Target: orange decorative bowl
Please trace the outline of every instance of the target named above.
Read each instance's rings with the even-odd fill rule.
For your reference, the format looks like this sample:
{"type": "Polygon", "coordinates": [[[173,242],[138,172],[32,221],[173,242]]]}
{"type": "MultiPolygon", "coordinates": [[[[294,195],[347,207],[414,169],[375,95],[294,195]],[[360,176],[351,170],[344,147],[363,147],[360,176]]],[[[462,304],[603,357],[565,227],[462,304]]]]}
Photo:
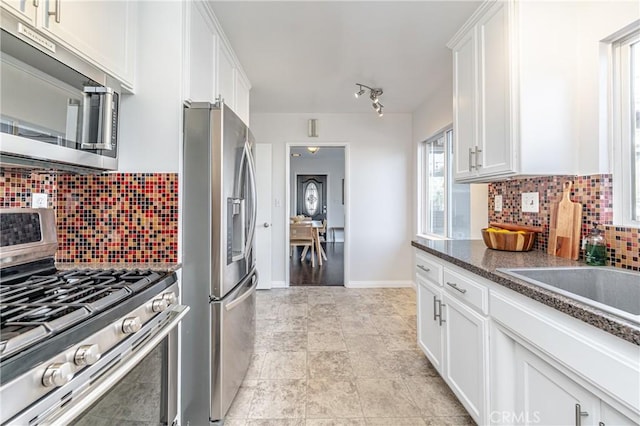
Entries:
{"type": "Polygon", "coordinates": [[[484,242],[488,248],[505,251],[516,251],[518,252],[531,250],[535,241],[536,236],[536,232],[526,231],[513,231],[496,228],[485,228],[481,230],[484,242]]]}

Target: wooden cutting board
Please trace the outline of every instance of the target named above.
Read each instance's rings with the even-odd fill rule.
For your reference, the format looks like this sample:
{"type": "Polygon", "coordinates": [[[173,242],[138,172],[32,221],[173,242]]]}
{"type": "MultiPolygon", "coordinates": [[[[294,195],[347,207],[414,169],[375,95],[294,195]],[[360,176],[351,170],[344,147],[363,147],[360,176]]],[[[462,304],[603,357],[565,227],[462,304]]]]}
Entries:
{"type": "Polygon", "coordinates": [[[582,215],[582,204],[570,201],[570,194],[572,185],[572,181],[566,181],[563,186],[563,194],[560,201],[552,203],[551,207],[549,240],[548,245],[548,253],[560,257],[578,260],[581,233],[582,215]]]}

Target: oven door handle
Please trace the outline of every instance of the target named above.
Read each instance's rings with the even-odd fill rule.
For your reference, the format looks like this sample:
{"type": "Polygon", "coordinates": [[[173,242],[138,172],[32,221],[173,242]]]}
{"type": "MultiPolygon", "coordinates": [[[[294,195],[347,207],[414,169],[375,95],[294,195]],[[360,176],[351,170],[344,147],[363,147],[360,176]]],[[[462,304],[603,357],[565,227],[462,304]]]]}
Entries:
{"type": "Polygon", "coordinates": [[[53,425],[68,424],[88,408],[108,391],[127,374],[163,340],[180,322],[189,311],[191,307],[183,305],[178,305],[171,309],[170,313],[171,317],[164,326],[161,331],[152,337],[140,347],[136,349],[136,352],[118,365],[116,369],[108,374],[104,374],[96,383],[91,385],[91,391],[77,400],[72,402],[66,406],[66,410],[52,418],[43,419],[39,425],[53,425]]]}

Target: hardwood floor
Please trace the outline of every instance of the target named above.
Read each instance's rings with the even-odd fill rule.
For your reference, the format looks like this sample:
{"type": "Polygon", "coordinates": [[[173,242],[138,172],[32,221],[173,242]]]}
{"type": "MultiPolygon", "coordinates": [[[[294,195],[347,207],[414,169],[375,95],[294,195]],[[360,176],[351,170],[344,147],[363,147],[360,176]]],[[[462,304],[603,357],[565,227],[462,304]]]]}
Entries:
{"type": "Polygon", "coordinates": [[[301,247],[296,248],[293,255],[290,259],[290,286],[344,286],[344,258],[343,251],[344,243],[326,243],[323,245],[328,259],[320,266],[316,263],[315,267],[311,267],[310,256],[310,250],[307,254],[306,258],[303,263],[300,259],[302,251],[301,247]]]}

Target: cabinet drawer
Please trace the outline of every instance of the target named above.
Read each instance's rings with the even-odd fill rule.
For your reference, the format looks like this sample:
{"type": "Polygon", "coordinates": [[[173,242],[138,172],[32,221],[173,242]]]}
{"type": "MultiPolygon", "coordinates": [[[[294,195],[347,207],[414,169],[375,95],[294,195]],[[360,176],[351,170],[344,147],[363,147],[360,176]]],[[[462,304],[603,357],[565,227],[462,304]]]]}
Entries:
{"type": "Polygon", "coordinates": [[[430,260],[424,255],[416,251],[415,262],[415,270],[416,274],[425,278],[438,285],[442,286],[443,278],[443,269],[442,265],[430,260]]]}
{"type": "Polygon", "coordinates": [[[488,288],[475,282],[469,278],[448,269],[444,269],[444,286],[447,292],[458,299],[463,301],[472,307],[485,314],[488,314],[488,288]]]}

